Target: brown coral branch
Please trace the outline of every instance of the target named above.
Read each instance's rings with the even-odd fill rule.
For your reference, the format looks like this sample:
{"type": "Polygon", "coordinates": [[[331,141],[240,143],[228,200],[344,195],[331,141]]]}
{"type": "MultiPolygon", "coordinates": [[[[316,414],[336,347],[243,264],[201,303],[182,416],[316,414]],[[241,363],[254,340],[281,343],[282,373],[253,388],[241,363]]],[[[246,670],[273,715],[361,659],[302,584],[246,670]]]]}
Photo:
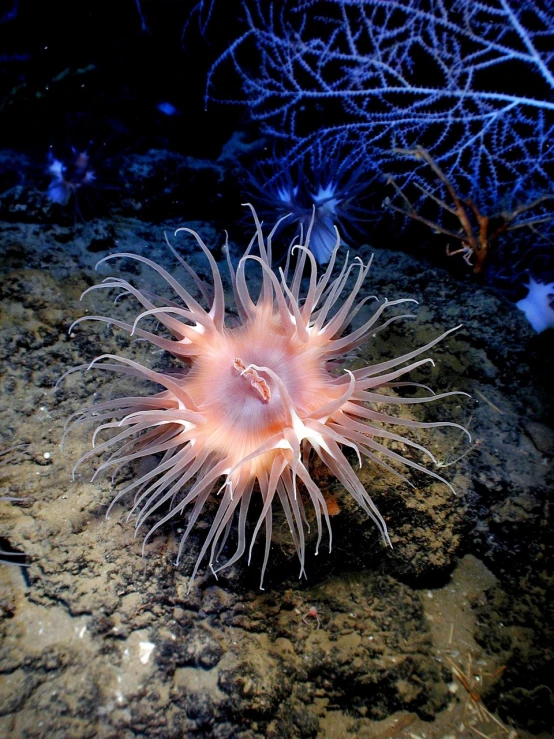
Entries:
{"type": "Polygon", "coordinates": [[[515,223],[515,219],[546,201],[554,199],[554,194],[544,194],[528,203],[521,204],[510,211],[505,210],[493,215],[487,215],[481,212],[473,199],[460,197],[453,184],[428,151],[419,145],[412,149],[394,149],[395,153],[413,157],[426,163],[444,186],[454,205],[449,204],[416,182],[416,186],[424,196],[437,204],[439,208],[457,218],[461,227],[458,232],[444,226],[440,223],[421,215],[409,198],[396,183],[393,177],[389,177],[387,184],[392,185],[404,205],[398,206],[391,202],[387,202],[388,207],[428,226],[434,231],[461,242],[460,248],[452,250],[447,246],[446,253],[450,256],[461,254],[466,262],[471,266],[474,274],[481,273],[492,246],[502,233],[527,227],[532,229],[538,224],[553,220],[551,215],[543,215],[515,223]]]}

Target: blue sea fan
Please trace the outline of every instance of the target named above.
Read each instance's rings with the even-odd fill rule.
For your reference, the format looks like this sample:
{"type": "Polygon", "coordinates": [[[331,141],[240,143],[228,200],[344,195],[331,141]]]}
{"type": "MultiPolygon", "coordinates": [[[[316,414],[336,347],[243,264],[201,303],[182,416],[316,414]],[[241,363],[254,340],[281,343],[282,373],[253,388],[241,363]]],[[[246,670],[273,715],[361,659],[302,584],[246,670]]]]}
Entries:
{"type": "MultiPolygon", "coordinates": [[[[515,238],[506,239],[495,269],[519,257],[530,243],[521,236],[538,237],[552,249],[554,218],[545,197],[551,198],[554,155],[554,9],[553,0],[424,0],[283,0],[279,3],[257,0],[242,0],[241,31],[215,61],[208,73],[206,101],[244,102],[252,121],[260,125],[262,134],[288,148],[288,161],[298,161],[316,146],[327,154],[342,147],[364,160],[363,171],[379,171],[383,179],[395,178],[399,205],[403,195],[418,206],[411,192],[426,199],[425,208],[438,206],[441,218],[432,222],[444,230],[452,212],[450,186],[459,198],[470,199],[486,218],[510,211],[511,221],[519,214],[515,238]],[[413,151],[427,150],[443,176],[431,171],[421,158],[414,164],[413,151]],[[242,83],[239,95],[229,100],[229,68],[242,83]]],[[[207,23],[215,3],[201,0],[197,13],[207,23]]],[[[449,241],[458,240],[457,222],[449,241]]],[[[470,256],[462,243],[459,255],[470,256]]]]}

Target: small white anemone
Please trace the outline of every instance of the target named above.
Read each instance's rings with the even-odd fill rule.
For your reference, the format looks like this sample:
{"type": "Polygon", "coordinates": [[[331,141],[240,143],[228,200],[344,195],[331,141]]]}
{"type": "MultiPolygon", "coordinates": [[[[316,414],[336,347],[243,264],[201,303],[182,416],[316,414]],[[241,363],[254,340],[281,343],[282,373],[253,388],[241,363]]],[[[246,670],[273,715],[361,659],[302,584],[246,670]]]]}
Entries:
{"type": "Polygon", "coordinates": [[[516,303],[517,307],[524,312],[527,319],[536,332],[540,333],[549,328],[554,328],[554,282],[546,284],[535,280],[530,276],[527,296],[516,303]]]}

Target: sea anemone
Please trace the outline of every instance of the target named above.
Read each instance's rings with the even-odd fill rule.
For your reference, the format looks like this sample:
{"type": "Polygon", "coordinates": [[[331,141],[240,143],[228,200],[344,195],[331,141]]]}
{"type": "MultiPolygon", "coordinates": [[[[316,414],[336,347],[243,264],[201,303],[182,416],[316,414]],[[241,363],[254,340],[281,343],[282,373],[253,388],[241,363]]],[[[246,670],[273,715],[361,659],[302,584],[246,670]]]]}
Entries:
{"type": "Polygon", "coordinates": [[[51,149],[49,155],[50,163],[48,169],[51,179],[47,192],[47,196],[50,201],[65,206],[73,196],[76,200],[79,189],[91,185],[96,179],[95,172],[92,167],[89,153],[85,150],[80,151],[72,147],[70,156],[65,161],[56,157],[51,149]]]}
{"type": "Polygon", "coordinates": [[[117,122],[78,114],[66,116],[63,136],[56,135],[56,140],[49,147],[47,174],[50,179],[44,195],[52,205],[52,212],[58,214],[70,205],[73,209],[75,215],[84,220],[93,215],[98,216],[98,208],[102,209],[107,205],[106,198],[108,191],[116,192],[120,189],[122,166],[121,154],[124,144],[125,128],[117,122]]]}
{"type": "Polygon", "coordinates": [[[528,292],[527,296],[516,303],[516,306],[525,313],[526,317],[533,328],[538,334],[549,328],[554,328],[554,282],[547,283],[540,279],[535,280],[531,276],[527,285],[528,292]]]}
{"type": "Polygon", "coordinates": [[[368,220],[369,214],[361,205],[361,201],[367,194],[371,179],[353,156],[325,156],[318,146],[313,146],[300,161],[289,162],[287,158],[275,155],[260,168],[261,173],[267,170],[267,176],[255,176],[248,170],[246,188],[256,204],[257,209],[261,209],[275,220],[287,215],[286,225],[294,225],[300,235],[311,229],[309,247],[318,264],[327,264],[332,255],[336,239],[335,223],[339,225],[342,235],[352,242],[351,231],[359,229],[361,222],[368,220]]]}
{"type": "Polygon", "coordinates": [[[107,400],[81,410],[68,419],[66,431],[87,422],[101,423],[94,432],[93,447],[75,466],[95,455],[108,455],[95,472],[121,467],[150,455],[158,455],[158,465],[121,489],[110,505],[133,492],[137,531],[157,514],[145,538],[175,516],[186,515],[186,526],[180,542],[177,563],[204,505],[212,495],[219,497],[219,506],[193,569],[191,583],[207,552],[213,574],[237,561],[245,553],[248,509],[253,496],[261,495],[261,508],[250,542],[249,559],[259,530],[265,524],[266,543],[261,576],[261,587],[270,551],[274,498],[280,500],[300,563],[300,576],[305,575],[306,503],[313,504],[318,531],[316,554],[326,521],[331,546],[331,528],[326,500],[310,473],[310,454],[315,452],[377,526],[385,543],[391,545],[386,524],[344,453],[352,448],[361,466],[362,455],[401,475],[389,465],[399,462],[451,485],[432,471],[386,446],[391,440],[413,447],[434,461],[433,455],[425,447],[388,429],[389,423],[417,429],[459,425],[446,422],[423,422],[393,417],[379,409],[381,405],[423,403],[451,396],[453,392],[408,398],[381,394],[376,388],[394,385],[399,378],[432,359],[416,359],[455,329],[404,355],[355,370],[338,373],[336,362],[362,345],[378,331],[404,315],[379,322],[387,309],[413,300],[382,301],[369,317],[359,320],[370,297],[358,298],[370,266],[357,257],[346,261],[336,276],[332,276],[340,241],[337,231],[329,265],[321,275],[309,247],[309,230],[303,244],[290,246],[286,263],[277,276],[272,269],[272,239],[277,225],[265,239],[253,206],[256,233],[235,269],[225,246],[239,325],[227,325],[223,284],[216,261],[196,231],[181,227],[176,233],[191,233],[209,262],[213,283],[212,291],[167,243],[194,281],[202,297],[196,298],[160,265],[143,256],[127,253],[110,255],[98,263],[121,257],[137,260],[155,270],[176,294],[177,301],[161,297],[115,277],[87,289],[114,289],[135,297],[144,309],[132,324],[104,316],[86,316],[76,321],[99,320],[125,330],[174,355],[183,368],[175,372],[154,371],[129,358],[106,354],[77,369],[92,368],[118,371],[153,382],[164,389],[155,395],[107,400]],[[248,263],[260,265],[262,281],[255,297],[245,278],[248,263]],[[237,548],[230,558],[219,562],[234,520],[238,519],[237,548]],[[154,317],[173,338],[140,327],[146,317],[154,317]],[[111,433],[106,440],[94,447],[98,434],[111,433]],[[357,316],[359,325],[344,333],[357,316]]]}

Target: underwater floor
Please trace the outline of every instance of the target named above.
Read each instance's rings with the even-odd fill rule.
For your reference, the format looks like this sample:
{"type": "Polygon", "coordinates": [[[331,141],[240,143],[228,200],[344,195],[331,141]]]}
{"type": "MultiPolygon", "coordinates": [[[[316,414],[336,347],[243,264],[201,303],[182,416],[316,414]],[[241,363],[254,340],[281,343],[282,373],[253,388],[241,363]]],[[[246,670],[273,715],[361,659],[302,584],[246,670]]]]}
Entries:
{"type": "MultiPolygon", "coordinates": [[[[71,228],[15,222],[0,225],[1,354],[0,495],[22,499],[0,502],[0,548],[24,552],[27,567],[0,566],[0,736],[7,737],[213,737],[217,739],[333,739],[495,737],[550,737],[554,721],[554,606],[551,496],[554,458],[552,332],[535,337],[516,307],[469,280],[465,284],[403,253],[360,248],[364,260],[375,251],[367,290],[381,297],[418,299],[417,319],[393,324],[361,352],[365,359],[388,358],[422,345],[459,322],[464,327],[429,352],[437,362],[415,378],[441,392],[457,389],[469,393],[417,410],[418,418],[455,421],[470,428],[472,445],[455,428],[420,431],[417,439],[432,450],[457,493],[423,475],[409,475],[413,488],[376,465],[363,467],[360,476],[388,524],[394,549],[384,549],[374,526],[330,475],[319,469],[317,480],[327,500],[333,500],[333,550],[323,546],[315,559],[313,540],[308,541],[307,580],[298,581],[298,566],[284,517],[275,516],[273,544],[263,592],[258,589],[264,541],[256,545],[250,568],[244,558],[217,579],[204,567],[188,592],[190,571],[214,511],[209,505],[202,515],[182,564],[175,568],[179,521],[158,530],[141,557],[142,541],[127,518],[128,500],[115,507],[109,520],[104,516],[115,491],[108,477],[90,481],[94,467],[84,464],[72,479],[73,464],[90,448],[91,430],[74,431],[59,449],[65,422],[72,412],[133,384],[94,370],[72,374],[53,390],[64,370],[111,352],[153,363],[164,360],[150,347],[104,325],[84,322],[68,334],[70,323],[85,313],[113,314],[112,296],[96,290],[79,303],[81,292],[110,274],[152,281],[147,267],[126,259],[94,270],[97,260],[116,251],[136,251],[182,274],[164,243],[163,232],[184,224],[149,225],[133,219],[97,220],[71,228]]],[[[190,239],[180,252],[204,275],[207,267],[190,239]]],[[[190,224],[212,245],[224,241],[208,224],[190,224]]]]}

